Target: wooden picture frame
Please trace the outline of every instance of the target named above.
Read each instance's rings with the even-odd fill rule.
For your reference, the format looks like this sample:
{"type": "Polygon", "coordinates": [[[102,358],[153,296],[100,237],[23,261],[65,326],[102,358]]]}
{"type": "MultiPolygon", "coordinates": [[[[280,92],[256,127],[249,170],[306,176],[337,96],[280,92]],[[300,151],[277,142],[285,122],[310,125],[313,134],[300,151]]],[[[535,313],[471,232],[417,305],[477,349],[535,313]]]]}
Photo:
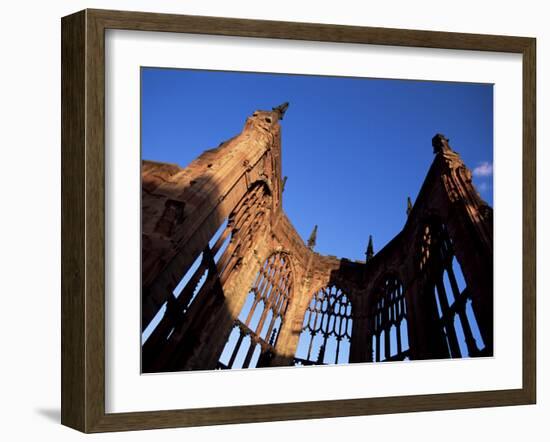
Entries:
{"type": "Polygon", "coordinates": [[[536,42],[534,38],[301,23],[99,10],[86,10],[62,18],[62,402],[61,419],[63,424],[84,432],[97,432],[317,418],[529,404],[536,401],[536,315],[535,298],[536,276],[536,42]],[[289,403],[122,413],[105,413],[105,105],[105,29],[152,31],[345,43],[517,53],[522,55],[523,77],[523,238],[522,387],[517,389],[289,403]]]}

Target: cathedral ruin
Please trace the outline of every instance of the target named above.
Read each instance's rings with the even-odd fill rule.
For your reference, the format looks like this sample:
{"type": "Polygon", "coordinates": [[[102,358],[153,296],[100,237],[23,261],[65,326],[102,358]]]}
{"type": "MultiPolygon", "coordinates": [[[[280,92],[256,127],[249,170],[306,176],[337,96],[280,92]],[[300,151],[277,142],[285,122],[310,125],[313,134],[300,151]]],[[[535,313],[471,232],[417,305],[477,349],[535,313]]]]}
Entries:
{"type": "Polygon", "coordinates": [[[432,140],[434,158],[414,204],[408,200],[406,224],[386,246],[375,253],[371,237],[364,262],[321,255],[315,251],[317,226],[305,244],[281,206],[285,181],[281,172],[281,122],[288,103],[268,111],[257,111],[247,119],[242,133],[212,149],[204,152],[185,169],[173,164],[142,161],[142,331],[153,321],[157,324],[142,344],[142,373],[177,371],[476,357],[493,355],[493,209],[481,199],[472,182],[472,174],[444,136],[438,133],[432,140]]]}

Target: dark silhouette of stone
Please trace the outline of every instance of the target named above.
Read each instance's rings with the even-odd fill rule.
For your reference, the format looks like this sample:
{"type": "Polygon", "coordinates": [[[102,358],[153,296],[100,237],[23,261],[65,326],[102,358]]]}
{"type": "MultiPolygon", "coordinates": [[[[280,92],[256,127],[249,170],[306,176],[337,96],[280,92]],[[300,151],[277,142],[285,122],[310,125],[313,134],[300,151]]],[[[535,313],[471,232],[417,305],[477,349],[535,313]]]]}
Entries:
{"type": "Polygon", "coordinates": [[[447,151],[452,150],[449,145],[449,139],[447,138],[442,134],[438,133],[432,139],[433,153],[435,154],[445,150],[447,151]]]}
{"type": "Polygon", "coordinates": [[[289,102],[285,102],[278,106],[273,108],[272,110],[278,115],[278,119],[281,120],[283,120],[283,118],[289,106],[289,102]]]}
{"type": "Polygon", "coordinates": [[[470,172],[442,134],[433,137],[434,158],[414,204],[408,199],[407,218],[401,231],[375,254],[371,235],[364,262],[315,253],[317,225],[305,244],[282,208],[281,151],[280,121],[288,107],[288,102],[268,111],[258,111],[248,118],[241,133],[213,149],[206,150],[186,168],[149,161],[142,162],[142,323],[144,329],[165,304],[169,308],[142,347],[142,372],[155,372],[223,368],[263,366],[308,365],[327,362],[336,351],[336,362],[361,362],[493,355],[493,242],[492,209],[480,197],[472,182],[470,172]],[[310,304],[313,299],[333,304],[323,313],[344,322],[344,330],[322,329],[304,325],[305,315],[321,314],[310,304]],[[299,338],[311,331],[324,342],[310,351],[308,357],[296,357],[299,338]],[[236,335],[228,360],[219,360],[231,334],[236,335]],[[251,320],[253,311],[241,313],[246,303],[261,311],[257,326],[251,320]],[[236,357],[240,348],[245,356],[240,363],[236,357]],[[340,349],[349,344],[349,356],[340,349]],[[454,329],[459,322],[462,334],[454,329]],[[187,284],[180,288],[182,277],[187,284]],[[468,307],[474,314],[465,314],[468,307]]]}

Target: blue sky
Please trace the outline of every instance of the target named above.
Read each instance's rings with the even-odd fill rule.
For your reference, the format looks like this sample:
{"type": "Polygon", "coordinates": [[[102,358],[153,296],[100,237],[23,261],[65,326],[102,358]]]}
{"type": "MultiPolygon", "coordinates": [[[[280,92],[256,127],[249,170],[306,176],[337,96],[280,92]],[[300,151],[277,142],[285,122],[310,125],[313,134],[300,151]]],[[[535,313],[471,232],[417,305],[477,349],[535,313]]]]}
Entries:
{"type": "Polygon", "coordinates": [[[176,163],[184,167],[204,151],[241,132],[246,118],[258,109],[269,109],[289,100],[290,106],[282,123],[282,169],[288,179],[283,198],[284,208],[302,238],[306,241],[315,223],[319,226],[316,250],[321,253],[363,260],[369,235],[373,235],[376,252],[400,231],[404,224],[407,195],[415,199],[433,159],[431,139],[438,131],[448,136],[451,145],[474,173],[474,181],[484,199],[493,206],[492,164],[493,160],[493,85],[440,82],[249,73],[142,68],[142,159],[176,163]]]}
{"type": "MultiPolygon", "coordinates": [[[[406,203],[408,195],[415,200],[433,159],[431,140],[434,134],[443,132],[474,174],[474,181],[483,198],[493,206],[493,85],[420,81],[333,77],[142,68],[142,158],[173,163],[184,167],[203,152],[240,133],[247,117],[259,109],[269,109],[286,101],[291,102],[282,124],[282,170],[288,179],[283,197],[283,207],[299,233],[306,242],[314,225],[319,225],[316,250],[321,253],[363,260],[369,235],[373,235],[376,253],[401,230],[406,220],[406,203]]],[[[480,349],[483,345],[471,308],[467,313],[480,349]]],[[[308,341],[306,335],[299,343],[296,356],[306,358],[308,341]]],[[[462,328],[459,322],[455,327],[463,354],[467,354],[462,328]]],[[[162,309],[143,334],[144,342],[164,312],[162,309]]],[[[227,358],[236,338],[233,334],[222,356],[227,358]]],[[[246,351],[241,348],[235,367],[240,367],[246,351]]],[[[454,270],[461,286],[465,286],[459,267],[454,270]]],[[[334,345],[329,343],[326,356],[331,361],[334,345]]],[[[179,286],[186,283],[186,274],[179,286]]]]}

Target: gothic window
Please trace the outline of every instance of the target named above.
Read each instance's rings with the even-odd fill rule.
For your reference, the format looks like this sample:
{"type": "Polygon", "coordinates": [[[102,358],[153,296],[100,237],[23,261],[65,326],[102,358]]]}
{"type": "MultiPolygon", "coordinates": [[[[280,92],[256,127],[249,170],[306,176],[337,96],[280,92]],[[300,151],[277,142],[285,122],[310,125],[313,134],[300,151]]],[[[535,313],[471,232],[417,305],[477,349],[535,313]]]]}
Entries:
{"type": "Polygon", "coordinates": [[[347,295],[334,285],[322,289],[314,294],[305,312],[302,330],[295,358],[295,365],[311,365],[347,363],[349,359],[349,355],[352,329],[352,305],[347,295]]]}
{"type": "Polygon", "coordinates": [[[370,318],[372,322],[372,340],[373,360],[378,361],[389,361],[404,360],[409,358],[409,350],[407,320],[407,309],[403,286],[396,277],[390,277],[385,279],[379,290],[378,296],[374,310],[370,318]]]}
{"type": "Polygon", "coordinates": [[[146,343],[152,335],[156,337],[157,344],[159,340],[169,340],[176,329],[182,325],[184,316],[200,298],[204,298],[216,288],[222,286],[231,274],[232,270],[239,266],[244,253],[249,250],[254,239],[263,226],[269,201],[265,186],[261,183],[257,183],[241,200],[205,246],[203,250],[184,274],[164,304],[142,334],[142,345],[146,343]]]}
{"type": "Polygon", "coordinates": [[[265,366],[273,354],[288,305],[292,291],[292,274],[288,256],[283,253],[275,253],[268,258],[260,269],[238,317],[220,358],[218,366],[223,369],[250,368],[261,366],[265,366]]]}
{"type": "Polygon", "coordinates": [[[452,358],[458,358],[472,356],[478,356],[485,346],[481,336],[475,315],[472,306],[472,300],[460,266],[454,254],[454,245],[444,224],[437,220],[425,226],[421,252],[421,269],[431,272],[428,278],[431,283],[427,293],[434,293],[438,319],[445,337],[448,353],[452,358]],[[426,237],[426,232],[430,233],[426,237]]]}

